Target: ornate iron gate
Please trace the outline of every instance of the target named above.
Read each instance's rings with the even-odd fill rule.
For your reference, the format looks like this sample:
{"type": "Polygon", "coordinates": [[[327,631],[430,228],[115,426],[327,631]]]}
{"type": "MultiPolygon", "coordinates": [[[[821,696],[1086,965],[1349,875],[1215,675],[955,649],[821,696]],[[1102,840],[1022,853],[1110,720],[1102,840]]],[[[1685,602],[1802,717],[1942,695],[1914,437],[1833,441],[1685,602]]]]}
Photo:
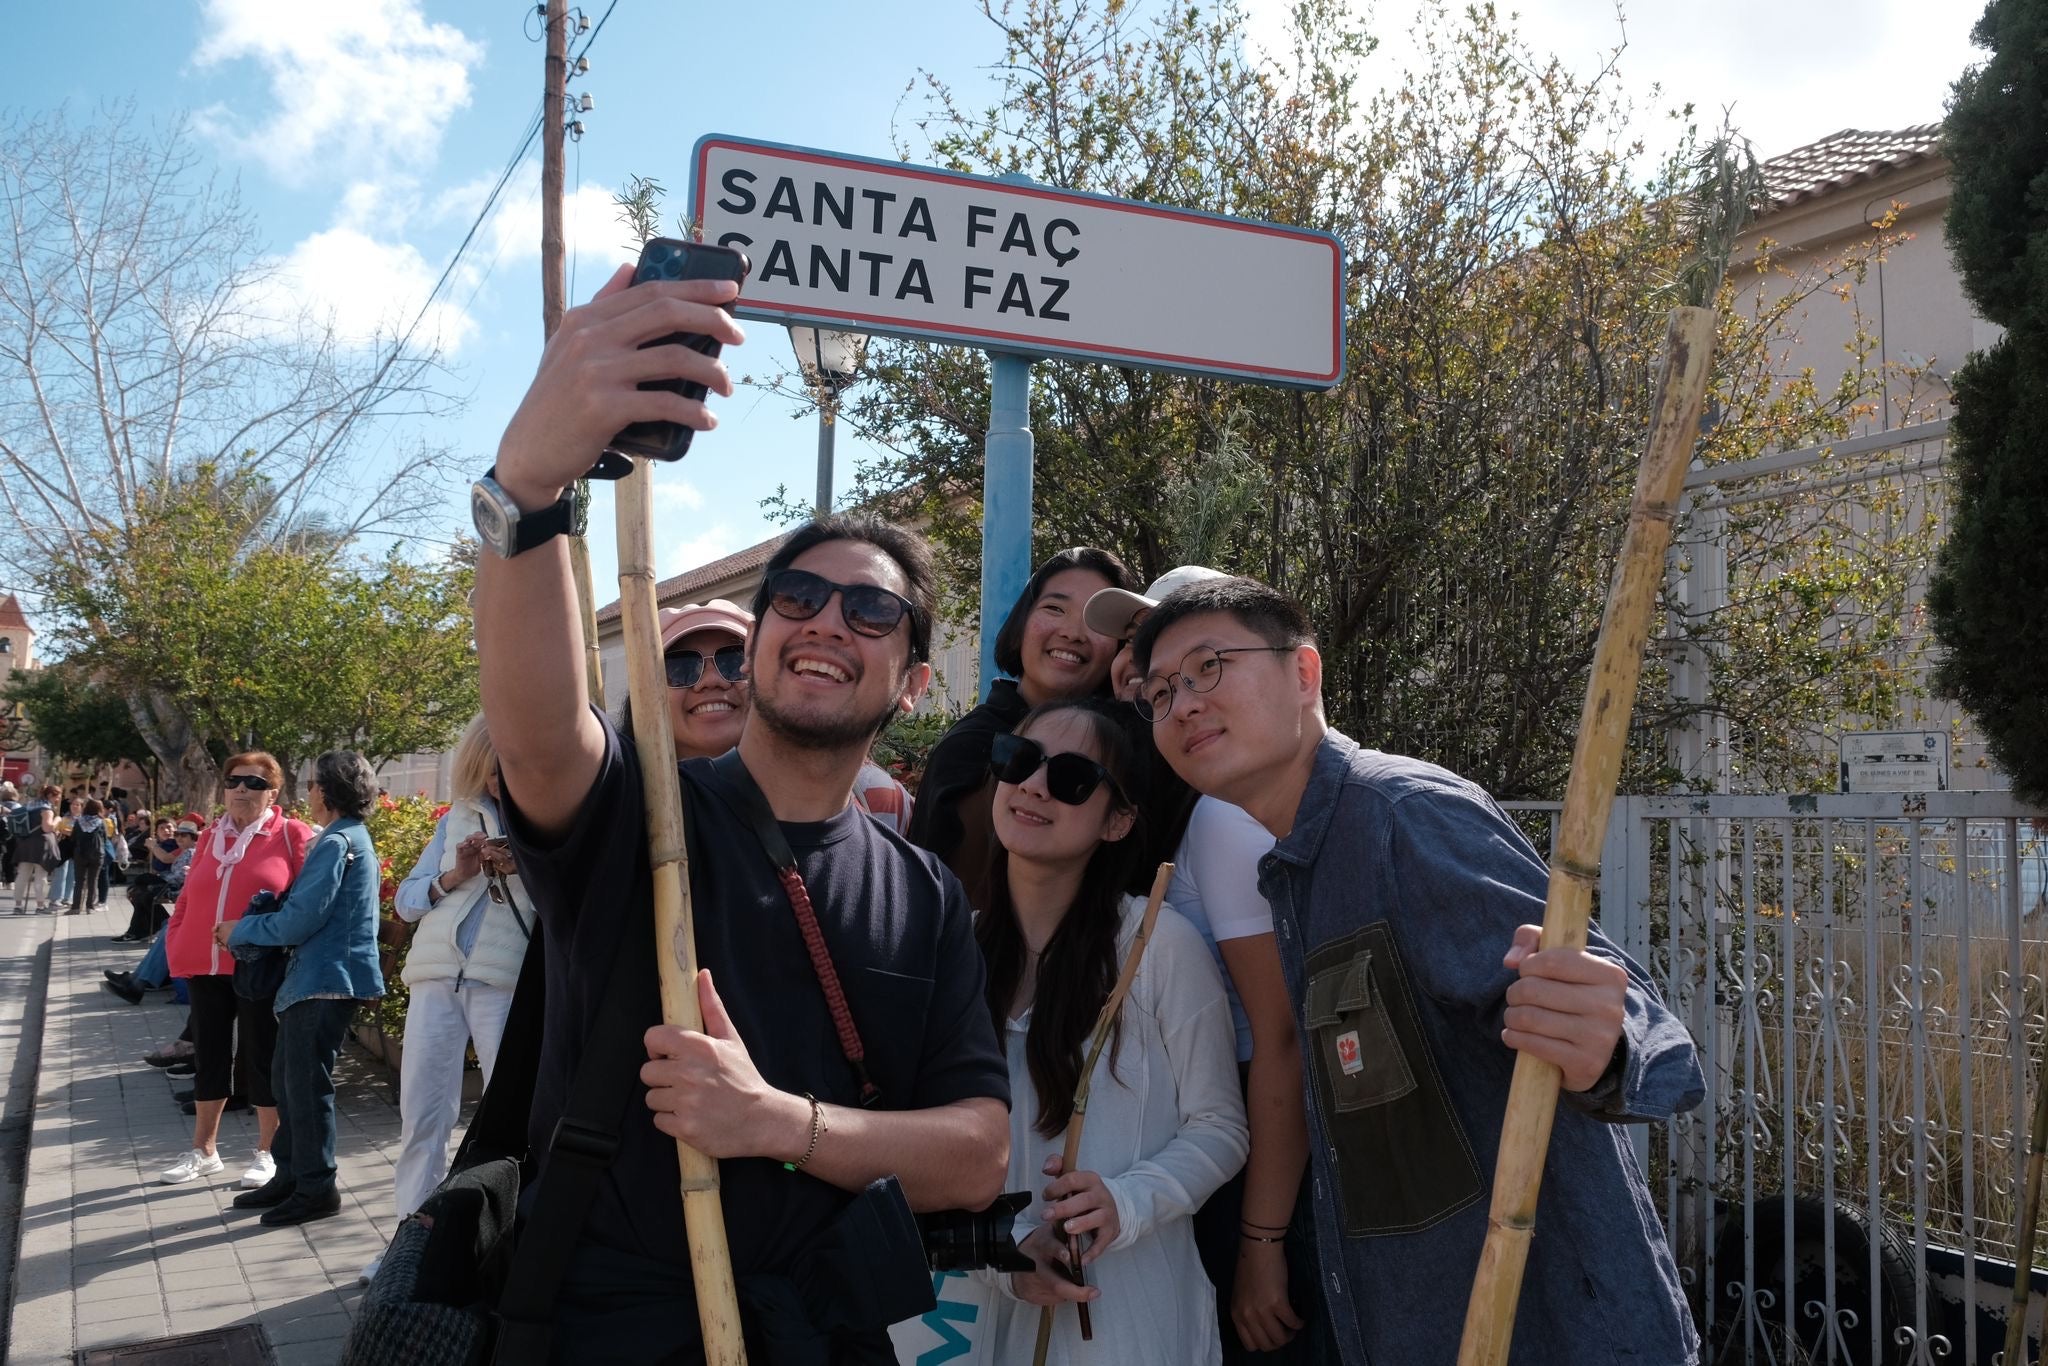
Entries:
{"type": "MultiPolygon", "coordinates": [[[[2048,817],[2001,792],[1914,795],[1622,797],[1603,855],[1602,925],[1648,968],[1699,1044],[1710,1090],[1698,1112],[1639,1134],[1638,1143],[1698,1308],[1711,1362],[1992,1363],[2011,1281],[2012,1232],[2036,1071],[2048,1022],[2048,817]]],[[[1545,804],[1518,804],[1541,845],[1545,804]]]]}

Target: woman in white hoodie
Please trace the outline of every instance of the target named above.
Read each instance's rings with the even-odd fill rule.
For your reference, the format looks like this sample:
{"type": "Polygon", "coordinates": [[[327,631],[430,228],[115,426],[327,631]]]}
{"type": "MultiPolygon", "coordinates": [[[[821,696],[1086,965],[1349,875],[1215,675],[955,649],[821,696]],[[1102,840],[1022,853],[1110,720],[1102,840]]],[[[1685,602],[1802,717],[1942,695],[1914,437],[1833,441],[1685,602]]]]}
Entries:
{"type": "MultiPolygon", "coordinates": [[[[488,1086],[535,917],[534,907],[501,840],[506,836],[495,753],[480,713],[464,730],[453,759],[452,785],[455,796],[424,852],[394,896],[397,915],[416,924],[402,975],[409,991],[401,1069],[401,1148],[395,1171],[395,1204],[400,1221],[411,1214],[447,1173],[447,1145],[458,1118],[466,1050],[473,1043],[488,1086]]],[[[376,1261],[362,1273],[365,1283],[376,1273],[376,1261]]]]}

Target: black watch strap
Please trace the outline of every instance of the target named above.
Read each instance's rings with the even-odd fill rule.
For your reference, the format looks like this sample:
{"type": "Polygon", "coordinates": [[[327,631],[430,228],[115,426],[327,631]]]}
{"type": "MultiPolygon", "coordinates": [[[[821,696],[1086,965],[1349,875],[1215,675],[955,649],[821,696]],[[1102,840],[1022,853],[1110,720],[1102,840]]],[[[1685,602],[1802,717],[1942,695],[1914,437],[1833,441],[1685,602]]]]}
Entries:
{"type": "MultiPolygon", "coordinates": [[[[546,508],[527,513],[523,511],[515,523],[511,553],[516,556],[532,549],[555,537],[575,530],[576,488],[572,484],[555,503],[546,508]]],[[[495,480],[495,465],[486,476],[495,480]]]]}

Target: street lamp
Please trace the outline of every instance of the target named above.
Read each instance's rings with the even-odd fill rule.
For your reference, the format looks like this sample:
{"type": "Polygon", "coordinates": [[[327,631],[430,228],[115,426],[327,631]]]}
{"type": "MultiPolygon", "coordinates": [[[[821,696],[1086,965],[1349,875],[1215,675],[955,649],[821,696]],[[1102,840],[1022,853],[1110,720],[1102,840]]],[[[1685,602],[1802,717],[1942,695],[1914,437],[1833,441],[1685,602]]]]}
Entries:
{"type": "Polygon", "coordinates": [[[862,334],[819,329],[801,325],[787,327],[800,368],[819,394],[819,432],[816,513],[820,518],[830,513],[832,502],[835,416],[839,397],[857,376],[866,339],[862,334]]]}

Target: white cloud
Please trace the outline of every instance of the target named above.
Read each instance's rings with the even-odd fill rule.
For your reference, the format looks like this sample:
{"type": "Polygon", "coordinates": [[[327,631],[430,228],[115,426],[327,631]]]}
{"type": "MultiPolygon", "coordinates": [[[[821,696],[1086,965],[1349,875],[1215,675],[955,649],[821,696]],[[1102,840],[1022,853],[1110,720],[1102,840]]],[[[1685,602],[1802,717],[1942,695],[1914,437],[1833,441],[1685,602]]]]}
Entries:
{"type": "Polygon", "coordinates": [[[720,522],[697,534],[674,544],[662,557],[658,572],[663,578],[691,571],[743,548],[743,541],[731,525],[720,522]]]}
{"type": "Polygon", "coordinates": [[[416,0],[356,0],[340,5],[280,5],[271,0],[206,0],[196,66],[205,67],[247,59],[266,70],[276,107],[261,118],[220,104],[201,112],[200,126],[234,149],[260,161],[286,183],[304,184],[345,171],[432,163],[448,120],[470,102],[470,68],[482,59],[483,48],[452,25],[427,22],[416,0]]]}
{"type": "Polygon", "coordinates": [[[661,471],[657,470],[656,482],[653,487],[653,508],[657,516],[681,512],[700,511],[705,505],[705,497],[701,490],[687,480],[663,480],[661,471]]]}
{"type": "MultiPolygon", "coordinates": [[[[1581,76],[1593,74],[1626,38],[1617,66],[1623,88],[1636,103],[1635,127],[1655,148],[1669,143],[1678,130],[1661,119],[1663,111],[1692,103],[1703,131],[1718,123],[1723,106],[1765,159],[1847,128],[1894,128],[1940,120],[1948,88],[1964,66],[1986,55],[1970,46],[1967,33],[1982,7],[1972,4],[1929,6],[1916,0],[1869,0],[1849,18],[1837,0],[1723,0],[1702,31],[1699,11],[1654,0],[1628,4],[1625,31],[1613,0],[1519,0],[1517,27],[1534,53],[1556,55],[1581,76]]],[[[1368,87],[1388,86],[1416,56],[1412,32],[1423,0],[1378,0],[1370,27],[1381,46],[1364,67],[1368,87]]],[[[1281,54],[1292,0],[1245,0],[1253,46],[1281,54]]],[[[1455,3],[1448,12],[1451,23],[1463,25],[1455,3]]]]}
{"type": "MultiPolygon", "coordinates": [[[[378,240],[351,226],[336,226],[305,238],[276,263],[276,274],[251,310],[271,320],[281,331],[290,329],[301,315],[309,314],[314,323],[331,324],[345,345],[361,346],[390,337],[411,324],[439,274],[410,244],[378,240]]],[[[473,319],[443,298],[427,309],[413,337],[414,348],[438,346],[452,355],[476,331],[473,319]]]]}

